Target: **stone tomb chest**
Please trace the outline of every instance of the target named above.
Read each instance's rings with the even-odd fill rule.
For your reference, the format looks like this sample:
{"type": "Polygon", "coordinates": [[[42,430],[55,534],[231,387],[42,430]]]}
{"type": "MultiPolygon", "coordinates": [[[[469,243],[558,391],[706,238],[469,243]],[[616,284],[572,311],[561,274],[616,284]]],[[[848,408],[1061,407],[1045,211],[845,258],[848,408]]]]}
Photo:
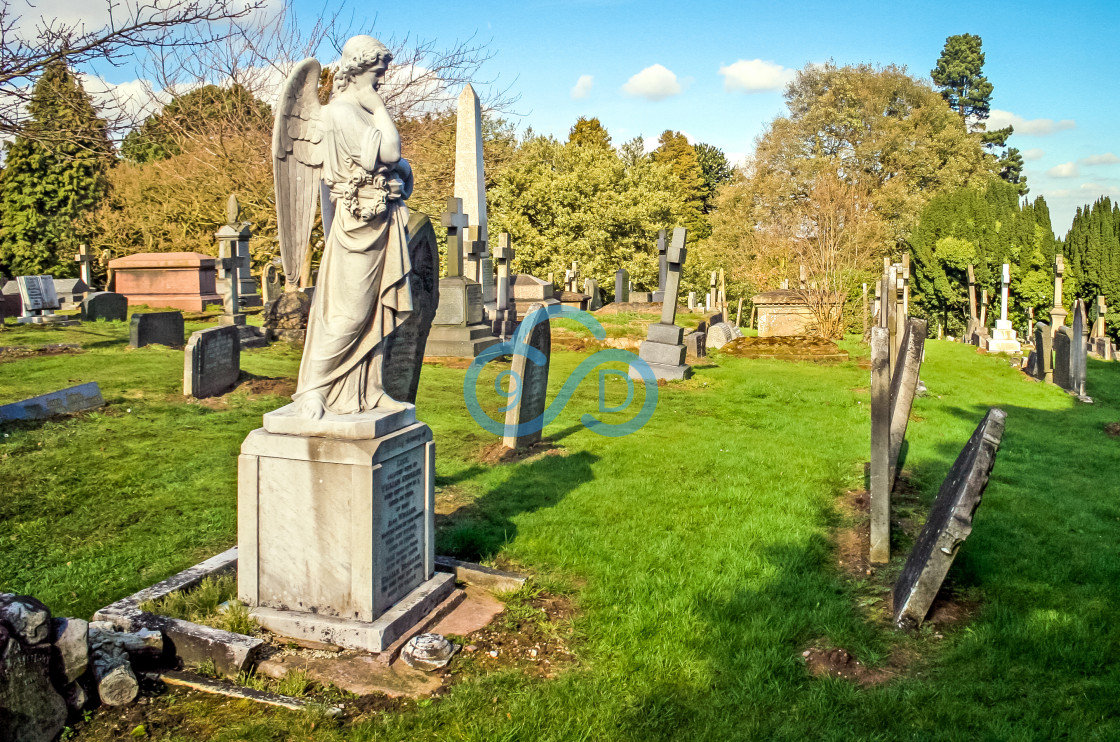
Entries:
{"type": "Polygon", "coordinates": [[[222,298],[216,291],[216,269],[215,258],[195,252],[177,252],[173,253],[142,253],[111,260],[109,266],[113,272],[116,292],[126,295],[130,306],[143,305],[154,307],[167,307],[191,311],[203,311],[207,304],[222,304],[222,298]]]}
{"type": "Polygon", "coordinates": [[[816,324],[816,320],[808,305],[800,293],[792,290],[776,290],[755,295],[752,300],[757,309],[758,337],[780,337],[809,335],[816,324]]]}

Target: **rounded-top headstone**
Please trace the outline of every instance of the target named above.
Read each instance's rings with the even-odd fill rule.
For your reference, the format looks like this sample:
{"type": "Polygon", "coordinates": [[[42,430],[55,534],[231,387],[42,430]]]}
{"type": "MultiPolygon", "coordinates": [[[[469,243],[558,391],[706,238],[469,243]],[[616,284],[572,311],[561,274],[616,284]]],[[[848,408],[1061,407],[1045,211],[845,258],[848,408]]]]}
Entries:
{"type": "Polygon", "coordinates": [[[730,324],[726,322],[721,322],[712,325],[707,331],[706,342],[706,348],[711,349],[718,349],[732,340],[736,338],[734,330],[730,324]]]}

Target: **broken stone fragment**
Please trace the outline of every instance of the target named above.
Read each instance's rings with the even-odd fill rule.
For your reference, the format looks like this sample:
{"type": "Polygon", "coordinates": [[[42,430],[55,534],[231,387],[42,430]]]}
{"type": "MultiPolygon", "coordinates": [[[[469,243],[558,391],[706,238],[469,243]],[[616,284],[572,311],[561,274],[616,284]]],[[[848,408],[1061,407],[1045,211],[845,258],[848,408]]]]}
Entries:
{"type": "Polygon", "coordinates": [[[0,618],[25,642],[30,645],[36,645],[50,641],[52,637],[52,628],[50,611],[43,603],[31,597],[8,594],[0,594],[0,618]]]}
{"type": "Polygon", "coordinates": [[[18,740],[22,742],[51,742],[56,739],[64,727],[67,715],[66,704],[50,682],[51,649],[49,645],[28,645],[0,625],[0,740],[18,740]]]}
{"type": "Polygon", "coordinates": [[[429,671],[438,669],[447,665],[458,647],[439,634],[433,633],[423,633],[412,638],[405,645],[401,653],[402,659],[411,667],[422,670],[429,671]]]}
{"type": "Polygon", "coordinates": [[[89,659],[88,634],[89,623],[83,619],[73,618],[56,618],[53,622],[53,627],[56,665],[59,677],[63,679],[60,685],[66,685],[74,682],[87,670],[89,659]]]}

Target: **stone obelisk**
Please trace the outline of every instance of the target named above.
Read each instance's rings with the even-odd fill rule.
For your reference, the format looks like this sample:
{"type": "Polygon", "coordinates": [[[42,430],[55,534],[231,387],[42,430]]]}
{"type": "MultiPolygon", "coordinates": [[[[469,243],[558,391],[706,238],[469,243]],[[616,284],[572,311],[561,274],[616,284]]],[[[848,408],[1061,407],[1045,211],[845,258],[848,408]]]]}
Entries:
{"type": "Polygon", "coordinates": [[[468,262],[466,277],[481,284],[484,308],[489,319],[495,319],[497,305],[492,256],[488,248],[487,215],[480,99],[469,82],[458,97],[454,197],[461,199],[463,212],[467,216],[469,227],[468,239],[474,242],[475,251],[468,262]]]}

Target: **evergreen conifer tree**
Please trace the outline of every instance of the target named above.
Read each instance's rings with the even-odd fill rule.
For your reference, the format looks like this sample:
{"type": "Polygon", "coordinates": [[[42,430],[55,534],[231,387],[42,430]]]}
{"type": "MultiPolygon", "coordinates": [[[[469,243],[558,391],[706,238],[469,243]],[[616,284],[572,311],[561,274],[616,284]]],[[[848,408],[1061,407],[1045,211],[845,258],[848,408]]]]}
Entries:
{"type": "Polygon", "coordinates": [[[78,80],[62,61],[50,64],[36,83],[28,109],[30,118],[22,133],[5,145],[6,161],[0,181],[0,266],[14,275],[49,273],[59,276],[74,275],[77,271],[72,256],[80,243],[90,241],[89,226],[79,218],[95,208],[108,191],[107,171],[114,155],[104,121],[97,116],[90,98],[78,80]]]}

